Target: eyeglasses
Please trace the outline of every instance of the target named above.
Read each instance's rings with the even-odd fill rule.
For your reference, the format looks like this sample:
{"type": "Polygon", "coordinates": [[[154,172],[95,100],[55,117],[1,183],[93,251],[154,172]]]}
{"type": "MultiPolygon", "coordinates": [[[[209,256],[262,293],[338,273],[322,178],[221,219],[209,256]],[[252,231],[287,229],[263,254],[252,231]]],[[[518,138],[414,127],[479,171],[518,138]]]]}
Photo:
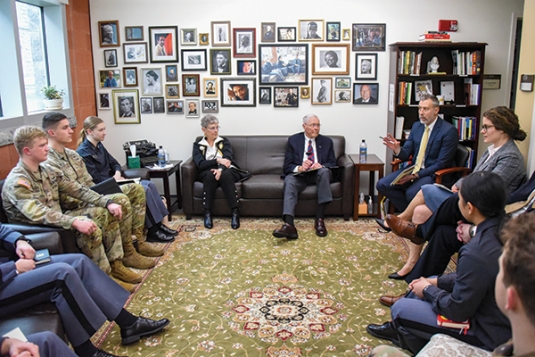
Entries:
{"type": "Polygon", "coordinates": [[[218,126],[211,126],[213,127],[208,127],[205,129],[212,131],[216,131],[220,129],[222,127],[218,126]]]}
{"type": "Polygon", "coordinates": [[[490,128],[495,127],[494,125],[482,125],[481,128],[482,131],[485,132],[490,128]]]}
{"type": "Polygon", "coordinates": [[[311,127],[319,127],[317,128],[321,127],[321,124],[317,124],[313,123],[314,124],[304,124],[311,127]]]}

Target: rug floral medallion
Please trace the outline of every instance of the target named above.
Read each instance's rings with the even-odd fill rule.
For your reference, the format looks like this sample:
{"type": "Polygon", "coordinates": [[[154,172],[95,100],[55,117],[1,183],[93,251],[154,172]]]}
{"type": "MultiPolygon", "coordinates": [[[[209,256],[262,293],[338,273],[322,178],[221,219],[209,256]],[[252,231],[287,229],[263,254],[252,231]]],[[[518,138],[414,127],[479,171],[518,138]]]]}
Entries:
{"type": "Polygon", "coordinates": [[[275,219],[243,219],[241,229],[231,230],[226,219],[217,219],[212,230],[204,229],[198,219],[189,221],[177,216],[176,224],[182,229],[178,239],[170,245],[154,269],[149,272],[127,307],[132,313],[153,318],[168,317],[172,322],[166,330],[130,346],[121,346],[119,328],[111,324],[100,331],[98,342],[102,342],[101,348],[118,355],[141,356],[367,356],[373,347],[384,342],[367,334],[365,328],[368,323],[381,323],[390,319],[390,311],[376,300],[381,295],[402,293],[406,288],[406,283],[387,279],[387,275],[398,269],[406,258],[406,249],[401,239],[392,234],[381,234],[372,220],[347,221],[331,218],[325,220],[330,233],[323,239],[314,234],[312,219],[295,220],[300,235],[298,240],[275,239],[270,233],[282,223],[275,219]]]}

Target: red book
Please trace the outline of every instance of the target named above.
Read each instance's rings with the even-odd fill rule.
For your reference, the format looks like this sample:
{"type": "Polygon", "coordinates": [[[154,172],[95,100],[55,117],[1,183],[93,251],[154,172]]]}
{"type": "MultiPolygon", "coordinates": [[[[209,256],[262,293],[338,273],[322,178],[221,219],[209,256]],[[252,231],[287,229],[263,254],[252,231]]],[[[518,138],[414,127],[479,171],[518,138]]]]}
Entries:
{"type": "Polygon", "coordinates": [[[460,329],[460,333],[462,333],[466,334],[468,329],[470,328],[470,323],[468,319],[464,321],[460,322],[458,322],[448,319],[442,315],[438,314],[437,317],[437,325],[439,326],[457,329],[460,329]]]}

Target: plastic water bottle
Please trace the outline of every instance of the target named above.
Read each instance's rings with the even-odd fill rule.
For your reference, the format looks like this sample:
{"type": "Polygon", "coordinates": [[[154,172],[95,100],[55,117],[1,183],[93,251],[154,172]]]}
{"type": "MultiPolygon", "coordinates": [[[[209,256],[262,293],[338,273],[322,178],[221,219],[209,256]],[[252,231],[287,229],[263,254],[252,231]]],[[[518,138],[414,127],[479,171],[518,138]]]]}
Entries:
{"type": "Polygon", "coordinates": [[[366,163],[367,161],[367,145],[364,139],[363,138],[361,145],[360,143],[359,158],[360,163],[366,163]]]}
{"type": "Polygon", "coordinates": [[[168,148],[164,148],[165,162],[167,165],[169,162],[169,153],[167,149],[168,148]]]}
{"type": "Polygon", "coordinates": [[[164,150],[162,146],[159,146],[158,155],[158,166],[161,167],[165,167],[166,163],[165,162],[165,154],[164,150]]]}

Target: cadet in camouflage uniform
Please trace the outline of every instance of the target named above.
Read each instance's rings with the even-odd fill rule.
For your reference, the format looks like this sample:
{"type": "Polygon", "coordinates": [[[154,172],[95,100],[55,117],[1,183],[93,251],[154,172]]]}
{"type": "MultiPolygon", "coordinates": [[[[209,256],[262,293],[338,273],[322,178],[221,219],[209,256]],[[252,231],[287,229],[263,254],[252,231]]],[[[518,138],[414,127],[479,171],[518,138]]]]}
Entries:
{"type": "MultiPolygon", "coordinates": [[[[122,262],[123,253],[119,223],[123,213],[120,205],[112,200],[95,192],[64,176],[62,172],[46,164],[41,164],[47,159],[48,149],[46,134],[39,128],[32,126],[23,126],[16,130],[14,136],[14,142],[21,159],[7,177],[2,192],[3,205],[10,222],[34,224],[42,224],[60,227],[66,229],[74,229],[77,237],[77,243],[81,250],[97,264],[102,270],[116,278],[128,283],[137,283],[141,281],[141,276],[125,268],[122,262]],[[59,200],[60,194],[67,194],[82,201],[77,208],[63,212],[59,200]]],[[[128,290],[132,291],[134,287],[129,284],[121,284],[128,290]]]]}
{"type": "MultiPolygon", "coordinates": [[[[132,234],[138,241],[138,249],[141,254],[152,257],[163,255],[163,249],[146,242],[143,232],[145,217],[145,193],[142,187],[136,184],[126,184],[120,186],[126,196],[122,194],[108,195],[108,197],[121,205],[124,210],[121,234],[124,252],[123,265],[140,269],[147,269],[155,266],[155,261],[137,253],[132,242],[132,234]]],[[[48,136],[50,149],[46,163],[59,169],[68,177],[89,188],[94,185],[93,181],[86,168],[83,159],[74,151],[63,146],[72,140],[72,130],[66,117],[61,113],[52,112],[45,115],[42,122],[43,128],[48,136]]],[[[80,204],[80,201],[67,195],[61,195],[60,200],[63,209],[72,209],[80,204]]]]}

